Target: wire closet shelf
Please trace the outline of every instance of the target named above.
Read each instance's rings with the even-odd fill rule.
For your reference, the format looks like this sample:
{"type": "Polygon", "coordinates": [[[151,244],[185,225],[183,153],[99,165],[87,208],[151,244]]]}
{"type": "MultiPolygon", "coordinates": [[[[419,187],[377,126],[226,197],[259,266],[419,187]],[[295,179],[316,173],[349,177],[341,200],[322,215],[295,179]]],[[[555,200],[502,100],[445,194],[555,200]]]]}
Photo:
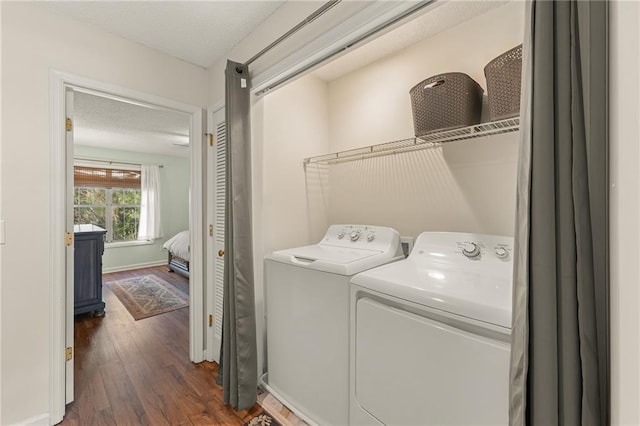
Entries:
{"type": "Polygon", "coordinates": [[[446,143],[519,131],[519,117],[484,123],[456,129],[436,132],[420,137],[411,138],[390,142],[307,158],[303,160],[304,167],[310,164],[334,164],[382,156],[438,147],[446,143]]]}

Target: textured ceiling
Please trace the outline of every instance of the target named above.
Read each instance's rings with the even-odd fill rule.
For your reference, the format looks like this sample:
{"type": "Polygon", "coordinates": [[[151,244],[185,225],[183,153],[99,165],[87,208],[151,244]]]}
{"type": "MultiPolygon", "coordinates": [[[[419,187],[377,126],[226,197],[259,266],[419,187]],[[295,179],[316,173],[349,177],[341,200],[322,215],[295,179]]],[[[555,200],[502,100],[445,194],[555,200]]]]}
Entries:
{"type": "Polygon", "coordinates": [[[182,113],[160,109],[156,109],[75,91],[74,96],[74,144],[96,147],[129,151],[188,157],[189,153],[189,115],[182,113]]]}
{"type": "MultiPolygon", "coordinates": [[[[123,37],[206,68],[226,55],[229,50],[279,7],[284,1],[136,1],[132,2],[102,1],[82,2],[53,1],[38,3],[44,7],[91,24],[123,37]]],[[[154,109],[97,96],[76,92],[74,100],[75,142],[80,145],[169,155],[188,156],[189,117],[177,112],[154,109]]],[[[325,80],[330,81],[409,46],[498,6],[503,5],[505,1],[478,0],[472,1],[441,1],[434,4],[427,13],[359,47],[315,71],[315,75],[325,80]]]]}
{"type": "Polygon", "coordinates": [[[58,13],[95,26],[104,30],[194,64],[207,68],[224,57],[235,45],[249,34],[285,2],[277,0],[261,1],[243,1],[56,1],[36,2],[41,6],[58,13]]]}
{"type": "Polygon", "coordinates": [[[509,1],[475,0],[462,0],[444,1],[440,0],[430,5],[425,13],[414,19],[363,45],[358,47],[314,71],[314,75],[326,81],[331,81],[412,45],[422,40],[432,36],[497,7],[504,5],[509,1]]]}

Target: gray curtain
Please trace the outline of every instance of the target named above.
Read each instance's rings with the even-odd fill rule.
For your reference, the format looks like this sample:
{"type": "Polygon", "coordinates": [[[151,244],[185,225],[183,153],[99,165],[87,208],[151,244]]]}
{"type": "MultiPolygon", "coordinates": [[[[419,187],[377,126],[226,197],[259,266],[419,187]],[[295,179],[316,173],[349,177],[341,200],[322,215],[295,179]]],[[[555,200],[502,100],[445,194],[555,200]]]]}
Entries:
{"type": "Polygon", "coordinates": [[[511,359],[510,420],[511,425],[603,425],[609,422],[608,298],[607,99],[607,4],[600,1],[544,0],[528,2],[526,35],[524,45],[524,77],[521,124],[521,147],[518,183],[512,345],[511,359]]]}
{"type": "Polygon", "coordinates": [[[222,342],[218,381],[223,387],[224,402],[239,410],[250,408],[255,403],[257,395],[257,351],[254,286],[251,209],[251,161],[250,138],[250,109],[248,68],[228,60],[225,74],[226,80],[226,139],[227,143],[226,156],[225,255],[222,342]]]}

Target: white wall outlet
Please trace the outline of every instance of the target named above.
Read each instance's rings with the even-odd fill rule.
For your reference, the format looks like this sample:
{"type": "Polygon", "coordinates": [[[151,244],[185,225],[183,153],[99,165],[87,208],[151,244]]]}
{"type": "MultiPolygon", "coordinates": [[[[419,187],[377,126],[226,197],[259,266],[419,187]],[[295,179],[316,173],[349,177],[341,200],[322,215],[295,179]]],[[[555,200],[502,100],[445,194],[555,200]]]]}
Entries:
{"type": "Polygon", "coordinates": [[[414,237],[404,237],[400,236],[400,241],[405,258],[408,257],[412,250],[414,245],[415,239],[414,237]]]}

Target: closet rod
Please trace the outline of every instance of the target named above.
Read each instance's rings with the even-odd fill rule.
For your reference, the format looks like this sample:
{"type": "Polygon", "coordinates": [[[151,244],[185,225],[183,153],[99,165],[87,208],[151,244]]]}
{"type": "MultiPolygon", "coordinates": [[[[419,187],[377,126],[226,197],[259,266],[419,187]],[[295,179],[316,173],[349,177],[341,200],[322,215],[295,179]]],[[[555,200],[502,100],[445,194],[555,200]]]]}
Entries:
{"type": "Polygon", "coordinates": [[[414,13],[418,12],[437,0],[420,0],[412,7],[393,19],[374,28],[353,40],[348,45],[338,47],[312,62],[292,73],[285,76],[281,79],[274,82],[265,88],[257,92],[255,96],[261,96],[270,91],[291,80],[324,63],[335,56],[349,49],[352,49],[367,39],[400,23],[414,13]]]}
{"type": "MultiPolygon", "coordinates": [[[[140,166],[143,164],[130,162],[118,161],[106,160],[93,158],[81,157],[74,157],[74,160],[85,161],[93,162],[111,165],[123,165],[140,166]]],[[[165,168],[163,164],[161,164],[157,165],[161,168],[165,168]]]]}
{"type": "Polygon", "coordinates": [[[336,5],[342,1],[340,0],[330,0],[307,17],[291,29],[246,61],[242,66],[247,66],[281,43],[307,25],[325,13],[336,5]]]}

